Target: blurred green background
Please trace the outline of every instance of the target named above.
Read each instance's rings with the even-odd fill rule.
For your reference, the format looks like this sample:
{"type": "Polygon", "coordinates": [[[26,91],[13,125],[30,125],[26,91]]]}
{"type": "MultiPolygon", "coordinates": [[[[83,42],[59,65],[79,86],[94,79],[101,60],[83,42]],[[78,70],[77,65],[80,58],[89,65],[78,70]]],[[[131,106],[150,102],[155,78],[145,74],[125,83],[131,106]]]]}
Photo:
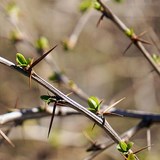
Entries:
{"type": "MultiPolygon", "coordinates": [[[[45,0],[33,0],[22,1],[0,0],[0,55],[5,58],[15,62],[15,56],[18,51],[28,57],[33,57],[36,59],[38,56],[30,45],[23,43],[13,44],[9,38],[12,31],[18,28],[25,38],[33,44],[41,36],[45,36],[49,41],[51,47],[58,43],[60,45],[51,53],[53,60],[64,73],[82,89],[85,93],[99,97],[104,100],[104,105],[122,98],[127,97],[124,101],[118,104],[117,108],[138,110],[148,112],[159,113],[160,95],[159,77],[138,49],[133,44],[124,56],[123,52],[131,42],[111,21],[104,18],[99,27],[95,26],[101,14],[98,11],[92,10],[90,15],[82,31],[74,48],[68,52],[64,50],[61,42],[67,38],[72,34],[80,19],[85,13],[81,13],[79,9],[80,0],[45,0]],[[6,11],[6,7],[13,2],[15,3],[18,10],[18,17],[13,13],[9,17],[6,11]]],[[[64,118],[59,117],[55,119],[53,126],[53,132],[48,140],[47,135],[50,118],[49,117],[38,120],[34,120],[26,121],[23,126],[16,127],[11,131],[10,136],[17,147],[12,148],[6,143],[1,145],[0,159],[43,160],[48,160],[52,159],[61,160],[83,159],[88,154],[84,151],[89,145],[88,141],[85,137],[82,132],[91,129],[93,123],[83,116],[73,116],[64,118]]],[[[145,46],[151,54],[159,54],[160,18],[160,10],[159,12],[160,2],[157,0],[148,0],[144,1],[134,0],[126,0],[122,3],[117,3],[111,0],[106,3],[113,11],[129,28],[133,28],[137,34],[147,31],[143,38],[154,44],[145,46]]],[[[45,94],[48,92],[33,81],[30,89],[27,78],[12,70],[0,64],[0,114],[6,113],[8,109],[15,107],[17,98],[18,102],[17,108],[30,108],[44,104],[40,99],[40,94],[45,94]]],[[[159,134],[160,132],[158,124],[151,127],[152,142],[153,146],[150,152],[146,150],[139,154],[142,159],[151,160],[159,160],[159,141],[160,143],[159,134]]],[[[138,123],[138,120],[117,117],[113,118],[107,118],[115,130],[120,134],[138,123]]],[[[45,79],[52,75],[52,70],[46,62],[41,62],[34,70],[45,79]]],[[[123,159],[123,157],[119,158],[120,154],[116,151],[114,146],[95,159],[99,160],[108,159],[108,160],[117,159],[123,159]]],[[[135,142],[135,150],[146,145],[146,131],[142,130],[131,140],[135,142]]],[[[102,142],[107,141],[109,137],[108,138],[98,126],[89,134],[96,140],[102,142]]],[[[83,105],[88,106],[85,102],[73,95],[71,97],[83,105]]],[[[69,91],[55,83],[52,83],[65,93],[69,93],[69,91]]]]}

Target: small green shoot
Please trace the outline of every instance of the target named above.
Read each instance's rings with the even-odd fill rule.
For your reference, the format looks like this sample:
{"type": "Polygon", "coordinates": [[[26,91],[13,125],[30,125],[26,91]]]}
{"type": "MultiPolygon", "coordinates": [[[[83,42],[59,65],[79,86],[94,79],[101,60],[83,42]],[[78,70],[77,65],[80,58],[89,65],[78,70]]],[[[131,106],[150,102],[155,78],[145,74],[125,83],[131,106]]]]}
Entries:
{"type": "Polygon", "coordinates": [[[22,40],[22,36],[20,32],[18,31],[13,30],[13,31],[10,32],[9,39],[14,43],[18,42],[18,41],[22,40]]]}
{"type": "Polygon", "coordinates": [[[57,82],[61,82],[61,75],[63,75],[63,72],[56,72],[52,74],[49,78],[50,81],[57,82]]]}
{"type": "Polygon", "coordinates": [[[103,101],[98,101],[100,100],[96,97],[92,96],[93,97],[88,98],[88,102],[89,108],[87,109],[94,113],[97,114],[98,114],[99,110],[100,110],[100,106],[102,102],[103,101]]]}
{"type": "Polygon", "coordinates": [[[123,141],[119,142],[119,144],[117,146],[117,150],[123,154],[126,160],[137,160],[135,158],[135,154],[134,153],[130,153],[129,151],[132,147],[134,143],[132,142],[127,142],[127,143],[123,141]]]}
{"type": "MultiPolygon", "coordinates": [[[[96,97],[92,96],[89,98],[88,99],[88,103],[89,107],[88,110],[89,110],[93,113],[97,115],[102,118],[103,121],[102,124],[106,123],[105,122],[105,121],[104,117],[99,114],[101,113],[99,113],[102,101],[98,101],[100,100],[96,97]]],[[[92,128],[92,130],[93,130],[95,126],[95,122],[92,128]]]]}
{"type": "Polygon", "coordinates": [[[125,32],[125,33],[132,41],[127,47],[123,53],[124,55],[132,45],[133,44],[139,42],[143,43],[144,44],[151,45],[151,43],[143,39],[140,38],[147,32],[145,31],[143,32],[138,35],[135,34],[133,29],[127,29],[125,32]]]}
{"type": "Polygon", "coordinates": [[[79,6],[80,11],[83,13],[87,11],[92,5],[92,1],[94,0],[82,0],[82,1],[79,6]]]}
{"type": "Polygon", "coordinates": [[[19,7],[15,4],[17,3],[11,2],[7,4],[9,5],[6,6],[6,9],[7,13],[11,16],[16,16],[17,17],[19,15],[20,11],[19,7]]]}
{"type": "Polygon", "coordinates": [[[136,160],[134,153],[129,153],[127,159],[128,160],[136,160]]]}
{"type": "Polygon", "coordinates": [[[160,65],[160,55],[153,54],[152,57],[152,58],[157,65],[160,65]]]}
{"type": "Polygon", "coordinates": [[[49,42],[47,38],[43,36],[42,36],[36,41],[35,46],[38,51],[44,51],[48,49],[49,47],[49,42]]]}
{"type": "Polygon", "coordinates": [[[95,2],[93,4],[94,9],[98,10],[98,11],[102,9],[101,5],[98,1],[97,3],[97,0],[95,0],[95,2]]]}
{"type": "Polygon", "coordinates": [[[132,37],[134,33],[134,31],[131,27],[131,29],[127,29],[125,32],[128,37],[132,37]]]}
{"type": "Polygon", "coordinates": [[[33,59],[28,58],[27,60],[21,53],[18,53],[17,52],[16,57],[17,66],[21,67],[26,71],[29,73],[29,87],[31,83],[31,77],[33,73],[32,67],[33,68],[35,66],[45,58],[51,51],[57,47],[57,45],[56,45],[47,52],[40,57],[35,61],[33,63],[33,59]]]}
{"type": "Polygon", "coordinates": [[[79,10],[83,13],[87,11],[89,8],[93,8],[97,10],[101,10],[101,4],[96,0],[82,0],[82,1],[79,6],[79,10]]]}
{"type": "Polygon", "coordinates": [[[51,96],[47,95],[42,95],[40,98],[46,103],[49,105],[49,104],[54,102],[53,98],[51,96]]]}
{"type": "Polygon", "coordinates": [[[128,155],[129,151],[132,147],[134,143],[133,142],[129,142],[127,143],[123,141],[119,142],[119,144],[117,146],[117,150],[124,154],[124,155],[128,155]]]}
{"type": "Polygon", "coordinates": [[[34,60],[30,58],[26,59],[21,53],[17,53],[16,56],[16,61],[18,66],[22,67],[22,68],[27,70],[29,68],[33,61],[34,60]]]}

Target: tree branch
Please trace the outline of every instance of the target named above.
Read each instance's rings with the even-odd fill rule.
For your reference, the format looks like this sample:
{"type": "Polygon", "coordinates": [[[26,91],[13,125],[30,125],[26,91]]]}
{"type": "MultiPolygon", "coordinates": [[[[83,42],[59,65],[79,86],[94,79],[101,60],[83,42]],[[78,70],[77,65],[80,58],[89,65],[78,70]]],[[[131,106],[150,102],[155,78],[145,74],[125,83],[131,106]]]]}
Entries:
{"type": "MultiPolygon", "coordinates": [[[[130,30],[120,19],[116,16],[108,6],[103,4],[101,0],[97,0],[100,4],[102,8],[101,10],[100,10],[103,15],[108,19],[109,19],[114,23],[115,23],[116,26],[126,35],[126,33],[129,29],[130,30]]],[[[127,36],[127,37],[131,38],[130,39],[135,45],[142,53],[145,57],[155,70],[158,74],[159,76],[160,74],[160,67],[157,67],[159,66],[155,63],[150,54],[146,49],[142,43],[137,39],[138,40],[135,40],[135,36],[136,38],[137,36],[134,32],[132,36],[127,36]]]]}
{"type": "MultiPolygon", "coordinates": [[[[49,91],[54,94],[58,96],[64,100],[66,101],[67,106],[69,106],[74,109],[83,114],[87,117],[92,120],[103,129],[104,129],[106,133],[110,136],[113,141],[115,141],[115,143],[119,143],[121,140],[121,139],[118,135],[112,128],[107,121],[102,125],[103,124],[103,120],[99,117],[78,103],[68,97],[56,88],[40,77],[34,72],[31,74],[31,78],[34,80],[49,91]]],[[[28,77],[30,76],[30,74],[21,68],[17,66],[13,63],[1,57],[0,58],[0,63],[1,63],[15,70],[28,77]]]]}

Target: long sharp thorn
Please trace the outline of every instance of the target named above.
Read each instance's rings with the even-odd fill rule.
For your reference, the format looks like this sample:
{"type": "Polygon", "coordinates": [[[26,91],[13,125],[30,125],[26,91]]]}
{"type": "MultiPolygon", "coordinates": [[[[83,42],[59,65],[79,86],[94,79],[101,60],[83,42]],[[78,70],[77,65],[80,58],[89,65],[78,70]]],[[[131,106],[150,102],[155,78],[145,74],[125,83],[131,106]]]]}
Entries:
{"type": "Polygon", "coordinates": [[[29,88],[31,88],[31,79],[32,73],[30,73],[29,78],[29,88]]]}
{"type": "Polygon", "coordinates": [[[152,43],[148,41],[142,39],[138,39],[139,42],[140,40],[140,42],[145,44],[152,45],[152,43]]]}
{"type": "Polygon", "coordinates": [[[104,117],[106,115],[111,115],[116,116],[123,117],[123,115],[115,113],[109,112],[103,113],[104,117]]]}
{"type": "Polygon", "coordinates": [[[125,99],[125,97],[123,97],[123,98],[117,101],[108,107],[103,113],[107,112],[112,108],[125,99]]]}
{"type": "Polygon", "coordinates": [[[136,154],[152,146],[146,146],[134,152],[134,154],[136,154]]]}
{"type": "Polygon", "coordinates": [[[144,31],[137,36],[140,37],[141,37],[149,31],[144,31]]]}
{"type": "Polygon", "coordinates": [[[45,53],[35,61],[33,62],[31,66],[30,66],[28,70],[30,70],[37,64],[47,56],[51,51],[55,49],[58,45],[55,46],[49,50],[49,51],[45,53]]]}
{"type": "Polygon", "coordinates": [[[93,131],[94,127],[95,129],[96,124],[97,123],[94,123],[91,130],[93,131]]]}
{"type": "Polygon", "coordinates": [[[102,14],[97,23],[96,27],[100,27],[99,26],[104,17],[104,14],[102,14]]]}
{"type": "Polygon", "coordinates": [[[0,130],[0,134],[12,147],[16,147],[15,146],[12,142],[5,134],[2,130],[0,130]]]}
{"type": "Polygon", "coordinates": [[[14,106],[14,109],[16,109],[18,105],[19,97],[17,97],[16,102],[14,106]]]}
{"type": "Polygon", "coordinates": [[[133,43],[132,41],[128,46],[123,53],[123,55],[126,53],[133,43]]]}
{"type": "Polygon", "coordinates": [[[51,119],[48,132],[48,137],[49,137],[52,126],[53,121],[55,113],[57,102],[55,102],[53,108],[51,119]]]}

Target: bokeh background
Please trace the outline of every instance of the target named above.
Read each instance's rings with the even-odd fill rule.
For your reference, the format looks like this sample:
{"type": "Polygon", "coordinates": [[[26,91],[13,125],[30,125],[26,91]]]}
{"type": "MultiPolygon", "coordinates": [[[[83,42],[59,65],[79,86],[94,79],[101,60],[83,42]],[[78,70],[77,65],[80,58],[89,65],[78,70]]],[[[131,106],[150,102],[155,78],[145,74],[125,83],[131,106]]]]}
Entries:
{"type": "MultiPolygon", "coordinates": [[[[34,45],[36,40],[41,36],[45,36],[48,40],[51,47],[58,43],[60,45],[51,53],[53,60],[62,71],[66,75],[80,87],[85,93],[99,97],[104,100],[104,104],[108,104],[124,97],[127,97],[124,101],[118,104],[117,108],[138,110],[148,112],[159,113],[160,96],[159,77],[138,49],[133,44],[129,49],[126,54],[122,54],[130,43],[130,41],[110,20],[104,19],[98,28],[96,25],[101,13],[91,9],[89,17],[84,26],[73,49],[68,51],[64,50],[63,46],[61,42],[70,37],[77,26],[80,19],[85,13],[81,13],[79,9],[80,0],[45,0],[32,0],[22,1],[0,0],[0,55],[14,62],[16,53],[19,52],[23,54],[27,57],[34,57],[35,59],[39,56],[31,46],[25,43],[19,43],[15,45],[10,39],[10,34],[13,30],[18,29],[26,39],[34,45]],[[11,2],[14,2],[19,10],[18,15],[9,16],[5,9],[11,2]]],[[[101,129],[97,127],[91,133],[92,122],[83,116],[73,116],[62,118],[56,116],[53,127],[53,131],[49,139],[47,139],[48,126],[50,121],[50,117],[44,118],[37,120],[27,120],[24,124],[13,129],[9,136],[16,146],[15,148],[10,147],[7,143],[1,145],[0,159],[41,160],[51,160],[49,159],[62,160],[83,159],[88,153],[84,150],[89,146],[89,142],[83,134],[83,131],[88,131],[90,136],[99,142],[106,142],[109,138],[101,129]]],[[[151,54],[159,54],[160,18],[160,2],[157,0],[133,0],[124,0],[121,4],[111,0],[106,3],[121,20],[138,34],[147,31],[147,33],[142,37],[154,45],[144,45],[151,54]]],[[[0,64],[0,114],[6,113],[10,108],[14,108],[18,98],[17,108],[30,108],[44,104],[40,99],[40,94],[46,94],[47,91],[32,81],[31,89],[29,87],[27,78],[0,64]]],[[[160,141],[159,132],[160,134],[159,125],[153,125],[151,128],[152,142],[153,146],[150,152],[146,151],[139,153],[139,156],[147,160],[159,160],[159,154],[160,141]]],[[[126,118],[113,117],[108,119],[115,130],[120,134],[138,123],[138,120],[126,118]]],[[[34,70],[46,80],[51,75],[53,71],[46,62],[41,62],[34,70]]],[[[110,160],[115,159],[120,159],[119,155],[114,146],[94,159],[100,160],[106,159],[110,160]]],[[[142,130],[131,140],[135,142],[135,150],[147,145],[146,144],[146,130],[142,130]]],[[[70,96],[83,105],[87,106],[86,102],[73,95],[70,96]]],[[[66,94],[70,92],[54,82],[53,84],[66,94]]]]}

